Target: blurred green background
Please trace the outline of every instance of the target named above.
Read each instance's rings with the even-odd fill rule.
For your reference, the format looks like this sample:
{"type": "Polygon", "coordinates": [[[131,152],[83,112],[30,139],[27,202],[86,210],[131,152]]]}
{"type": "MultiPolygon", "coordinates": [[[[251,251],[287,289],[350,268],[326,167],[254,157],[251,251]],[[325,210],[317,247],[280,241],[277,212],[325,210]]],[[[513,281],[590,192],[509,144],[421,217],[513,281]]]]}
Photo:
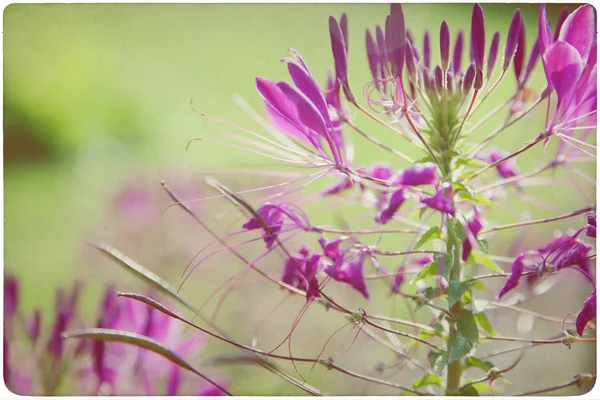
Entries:
{"type": "MultiPolygon", "coordinates": [[[[211,192],[202,185],[202,172],[217,169],[242,169],[259,158],[240,151],[206,143],[193,143],[186,152],[187,141],[223,128],[198,116],[191,107],[249,128],[260,129],[231,99],[237,93],[262,114],[262,104],[253,86],[256,75],[287,80],[287,69],[279,61],[290,47],[299,50],[320,82],[324,82],[326,69],[332,66],[327,21],[328,16],[347,12],[350,23],[350,72],[357,93],[369,76],[364,48],[364,29],[383,22],[389,6],[385,4],[151,4],[12,4],[4,10],[4,134],[5,269],[21,277],[24,307],[51,310],[55,287],[81,278],[89,288],[86,304],[92,307],[106,280],[120,280],[124,272],[116,267],[97,272],[103,263],[89,254],[85,241],[89,236],[121,241],[113,244],[150,268],[161,266],[160,272],[178,285],[180,272],[206,239],[185,217],[169,210],[161,220],[159,213],[170,202],[162,196],[155,217],[153,242],[127,242],[125,229],[114,211],[114,197],[125,185],[141,185],[160,192],[160,179],[183,179],[198,196],[211,192]],[[158,261],[156,245],[164,244],[175,253],[181,242],[187,242],[178,257],[158,261]]],[[[407,24],[420,44],[424,28],[432,30],[435,50],[440,21],[446,18],[454,35],[458,27],[469,28],[471,5],[409,4],[405,6],[407,24]]],[[[555,209],[573,210],[595,199],[595,188],[587,184],[587,198],[547,186],[527,193],[550,200],[555,209]]],[[[537,111],[535,117],[506,131],[497,144],[512,151],[543,129],[544,110],[537,111]]],[[[556,211],[527,203],[509,196],[504,212],[493,214],[497,223],[508,223],[528,212],[534,218],[553,215],[556,211]]],[[[270,388],[268,375],[247,375],[243,372],[236,387],[238,394],[298,393],[289,386],[270,388]]],[[[484,4],[489,44],[493,30],[500,30],[503,42],[515,5],[484,4]]],[[[387,154],[357,139],[357,164],[389,158],[387,154]]],[[[529,49],[536,32],[537,5],[523,5],[529,49]]],[[[393,147],[405,144],[358,115],[358,121],[393,147]]],[[[538,165],[544,155],[543,150],[518,162],[524,172],[538,165]]],[[[511,74],[496,93],[498,99],[506,99],[516,85],[511,74]]],[[[249,178],[227,178],[234,188],[254,186],[249,178]]],[[[588,294],[585,287],[579,296],[569,301],[573,312],[588,294]]],[[[538,91],[543,85],[540,64],[531,86],[538,91]]],[[[561,6],[549,5],[549,17],[555,21],[561,6]]],[[[202,289],[213,290],[220,281],[198,283],[202,289]]],[[[203,299],[196,288],[190,288],[189,297],[203,299]]],[[[595,167],[586,165],[586,172],[594,176],[595,167]]],[[[481,116],[495,104],[488,104],[480,110],[481,116]]],[[[576,348],[568,354],[569,359],[576,358],[576,348]]],[[[143,235],[144,231],[131,231],[131,235],[143,235]]],[[[504,113],[491,121],[503,121],[504,113]]],[[[560,357],[563,348],[551,357],[560,357]]],[[[567,223],[555,227],[570,227],[567,223]]]]}

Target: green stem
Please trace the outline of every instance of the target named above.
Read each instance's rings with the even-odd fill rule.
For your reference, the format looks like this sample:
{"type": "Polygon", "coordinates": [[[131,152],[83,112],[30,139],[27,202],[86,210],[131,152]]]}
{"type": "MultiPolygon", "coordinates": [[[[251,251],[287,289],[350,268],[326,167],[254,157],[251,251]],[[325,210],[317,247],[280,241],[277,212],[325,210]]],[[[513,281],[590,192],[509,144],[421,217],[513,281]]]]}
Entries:
{"type": "MultiPolygon", "coordinates": [[[[452,269],[449,276],[449,281],[456,280],[460,280],[461,270],[461,244],[453,229],[450,226],[450,215],[446,221],[447,247],[447,251],[453,251],[454,260],[452,269]]],[[[446,395],[456,395],[460,387],[462,370],[461,363],[462,360],[458,360],[448,364],[446,390],[446,395]]],[[[447,344],[447,351],[450,355],[450,345],[453,341],[457,333],[456,327],[452,324],[449,334],[447,344]]],[[[455,315],[463,308],[460,300],[450,307],[450,314],[455,315]]]]}

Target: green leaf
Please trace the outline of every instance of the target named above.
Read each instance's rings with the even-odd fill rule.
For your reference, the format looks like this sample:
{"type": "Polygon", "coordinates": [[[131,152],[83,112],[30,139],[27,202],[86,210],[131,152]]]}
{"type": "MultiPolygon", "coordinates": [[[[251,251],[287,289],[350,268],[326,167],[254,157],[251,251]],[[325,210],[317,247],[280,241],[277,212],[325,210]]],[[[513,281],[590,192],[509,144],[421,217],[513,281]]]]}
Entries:
{"type": "Polygon", "coordinates": [[[153,352],[162,356],[177,365],[201,377],[225,393],[231,395],[229,392],[198,371],[172,351],[166,348],[154,340],[148,337],[134,333],[125,331],[99,328],[86,329],[63,333],[62,336],[65,340],[74,338],[81,339],[87,339],[118,342],[130,344],[153,352]]]}
{"type": "Polygon", "coordinates": [[[461,359],[470,352],[474,345],[468,341],[459,331],[451,338],[448,359],[448,363],[452,363],[461,359]]]}
{"type": "Polygon", "coordinates": [[[119,264],[127,269],[135,275],[157,288],[162,292],[168,295],[176,300],[190,310],[195,312],[195,308],[188,302],[178,294],[176,290],[167,282],[155,274],[122,253],[117,249],[105,243],[92,239],[88,240],[88,242],[91,246],[95,247],[119,262],[119,264]]]}
{"type": "Polygon", "coordinates": [[[466,236],[466,234],[464,228],[460,222],[456,219],[449,219],[448,222],[449,226],[455,233],[455,234],[461,242],[465,240],[466,236]]]}
{"type": "Polygon", "coordinates": [[[471,385],[474,388],[479,392],[481,393],[482,392],[491,393],[491,389],[489,384],[486,382],[481,382],[471,385]]]}
{"type": "Polygon", "coordinates": [[[485,162],[477,159],[469,158],[458,158],[456,161],[456,167],[463,166],[484,167],[488,166],[489,165],[485,162]]]}
{"type": "Polygon", "coordinates": [[[416,249],[420,248],[423,245],[429,241],[435,239],[439,239],[441,238],[441,234],[440,230],[438,226],[435,226],[423,234],[417,242],[414,247],[416,249]]]}
{"type": "Polygon", "coordinates": [[[473,201],[474,201],[477,203],[489,206],[494,207],[497,205],[490,200],[478,194],[475,194],[473,197],[473,201]]]}
{"type": "Polygon", "coordinates": [[[473,312],[475,315],[482,312],[486,309],[490,302],[486,300],[480,299],[473,299],[471,302],[471,308],[473,312]]]}
{"type": "Polygon", "coordinates": [[[495,272],[504,273],[504,271],[497,265],[484,253],[477,251],[473,251],[474,257],[477,263],[479,264],[487,267],[495,272]]]}
{"type": "Polygon", "coordinates": [[[465,286],[466,286],[470,289],[472,289],[482,291],[487,291],[488,289],[485,285],[481,280],[469,280],[471,281],[467,281],[463,282],[465,286]]]}
{"type": "Polygon", "coordinates": [[[485,313],[481,312],[476,314],[475,313],[474,317],[478,325],[487,332],[493,335],[496,335],[496,333],[492,327],[485,313]]]}
{"type": "Polygon", "coordinates": [[[450,307],[454,306],[462,297],[468,289],[464,284],[457,279],[451,279],[449,283],[448,294],[448,300],[450,307]]]}
{"type": "Polygon", "coordinates": [[[465,309],[461,309],[455,316],[456,320],[457,329],[461,334],[469,343],[473,344],[477,344],[479,341],[479,334],[476,320],[471,312],[465,309]]]}
{"type": "Polygon", "coordinates": [[[434,257],[434,262],[431,263],[422,268],[413,280],[411,284],[412,285],[416,282],[430,276],[434,276],[438,274],[438,262],[435,261],[435,255],[434,257]]]}
{"type": "Polygon", "coordinates": [[[479,394],[477,390],[472,386],[474,385],[469,385],[460,390],[458,393],[459,396],[479,396],[479,394]]]}
{"type": "Polygon", "coordinates": [[[412,389],[417,390],[428,385],[434,385],[439,387],[443,387],[443,382],[440,376],[436,375],[427,375],[425,376],[420,378],[416,380],[413,384],[412,389]]]}
{"type": "Polygon", "coordinates": [[[452,270],[454,266],[454,255],[455,247],[453,244],[452,246],[446,254],[444,254],[444,262],[443,277],[448,281],[449,281],[449,277],[452,270]]]}
{"type": "Polygon", "coordinates": [[[465,360],[465,364],[467,368],[472,367],[480,369],[482,371],[487,374],[494,366],[494,364],[488,361],[484,361],[478,358],[474,357],[467,357],[465,360]]]}
{"type": "Polygon", "coordinates": [[[444,368],[447,364],[447,354],[445,353],[434,352],[430,352],[428,356],[428,359],[432,368],[436,374],[441,375],[442,372],[444,368]]]}
{"type": "Polygon", "coordinates": [[[485,253],[489,253],[488,239],[479,239],[477,241],[480,247],[485,253]]]}

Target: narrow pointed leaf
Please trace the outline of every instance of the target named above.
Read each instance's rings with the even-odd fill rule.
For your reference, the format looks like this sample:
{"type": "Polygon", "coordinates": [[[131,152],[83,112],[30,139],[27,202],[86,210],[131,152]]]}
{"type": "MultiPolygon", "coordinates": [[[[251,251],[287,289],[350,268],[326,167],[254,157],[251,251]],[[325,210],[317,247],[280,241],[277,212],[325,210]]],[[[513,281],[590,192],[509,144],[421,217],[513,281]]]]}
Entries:
{"type": "Polygon", "coordinates": [[[87,339],[117,342],[131,344],[136,346],[153,352],[162,356],[180,367],[192,372],[201,377],[228,395],[232,395],[228,391],[194,368],[175,353],[149,337],[130,332],[110,329],[96,328],[91,329],[85,329],[68,332],[62,334],[64,339],[87,339]]]}

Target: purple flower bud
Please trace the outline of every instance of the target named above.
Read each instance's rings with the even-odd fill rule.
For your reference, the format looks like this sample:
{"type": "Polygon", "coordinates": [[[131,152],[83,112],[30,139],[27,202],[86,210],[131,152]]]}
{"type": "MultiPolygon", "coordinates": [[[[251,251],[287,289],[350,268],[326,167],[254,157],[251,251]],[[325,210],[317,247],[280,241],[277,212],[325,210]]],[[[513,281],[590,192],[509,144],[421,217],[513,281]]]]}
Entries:
{"type": "Polygon", "coordinates": [[[369,29],[366,29],[366,44],[367,56],[371,73],[374,80],[380,79],[379,72],[380,74],[380,60],[377,48],[369,29]]]}
{"type": "Polygon", "coordinates": [[[406,53],[406,62],[407,70],[411,79],[414,80],[416,79],[416,60],[414,55],[413,48],[412,44],[409,42],[407,42],[406,53]]]}
{"type": "Polygon", "coordinates": [[[463,84],[463,93],[466,95],[470,90],[473,85],[475,74],[476,67],[472,62],[467,69],[464,77],[463,84]]]}
{"type": "Polygon", "coordinates": [[[546,13],[546,6],[543,2],[540,6],[540,9],[538,17],[538,41],[539,51],[542,56],[545,52],[547,47],[553,43],[553,39],[551,30],[548,23],[546,13]]]}
{"type": "Polygon", "coordinates": [[[589,321],[596,317],[596,289],[594,289],[589,298],[585,302],[580,313],[578,315],[576,319],[576,328],[579,335],[581,336],[585,327],[589,321]]]}
{"type": "Polygon", "coordinates": [[[329,28],[332,52],[333,54],[337,79],[347,85],[348,83],[347,49],[343,33],[339,23],[333,16],[329,16],[329,28]]]}
{"type": "MultiPolygon", "coordinates": [[[[509,29],[505,46],[503,70],[506,71],[514,55],[515,57],[515,72],[517,72],[516,66],[517,60],[515,54],[515,50],[522,35],[524,40],[523,17],[520,9],[517,9],[513,15],[509,29]]],[[[520,63],[522,68],[524,49],[520,49],[520,63]]],[[[520,71],[517,75],[517,81],[520,75],[520,71]]]]}
{"type": "Polygon", "coordinates": [[[461,66],[463,47],[463,31],[459,29],[455,43],[453,55],[452,67],[452,71],[456,74],[461,71],[461,66]]]}
{"type": "Polygon", "coordinates": [[[429,185],[437,185],[438,181],[437,172],[438,169],[436,164],[430,163],[426,163],[424,164],[417,164],[410,168],[404,169],[399,172],[398,177],[392,183],[397,184],[412,186],[429,185]]]}
{"type": "MultiPolygon", "coordinates": [[[[524,60],[525,54],[526,40],[525,42],[526,35],[526,31],[525,26],[523,21],[521,27],[519,34],[517,38],[517,46],[514,58],[513,68],[518,82],[520,82],[524,60]]],[[[533,56],[533,49],[532,54],[533,56]]]]}
{"type": "Polygon", "coordinates": [[[586,236],[596,238],[596,214],[592,214],[594,215],[588,215],[587,218],[588,224],[586,228],[586,236]]]}
{"type": "Polygon", "coordinates": [[[401,188],[393,193],[390,199],[389,205],[375,218],[375,221],[380,224],[386,224],[389,220],[393,218],[394,215],[401,206],[406,199],[403,193],[404,189],[405,188],[401,188]]]}
{"type": "Polygon", "coordinates": [[[476,69],[475,73],[475,77],[473,83],[473,87],[475,90],[479,90],[482,88],[483,84],[483,70],[481,69],[476,69]]]}
{"type": "Polygon", "coordinates": [[[38,339],[40,334],[41,322],[41,311],[36,308],[34,314],[32,318],[26,322],[26,331],[29,337],[33,343],[36,343],[38,339]]]}
{"type": "Polygon", "coordinates": [[[346,53],[347,54],[349,54],[349,44],[348,23],[348,18],[346,13],[342,13],[339,23],[340,27],[341,30],[343,35],[346,53]]]}
{"type": "Polygon", "coordinates": [[[448,68],[450,48],[450,34],[449,27],[446,21],[444,20],[441,25],[440,30],[440,52],[442,68],[445,72],[448,68]]]}
{"type": "Polygon", "coordinates": [[[505,284],[500,291],[498,295],[498,299],[502,298],[507,292],[513,289],[518,286],[519,281],[524,270],[524,259],[530,254],[526,253],[516,258],[512,265],[511,274],[505,284]]]}
{"type": "Polygon", "coordinates": [[[365,298],[369,299],[369,294],[363,274],[363,269],[365,257],[364,253],[361,253],[355,261],[345,263],[343,257],[339,257],[334,263],[325,269],[325,273],[333,279],[337,281],[344,282],[348,284],[362,294],[365,298]]]}
{"type": "Polygon", "coordinates": [[[446,75],[446,86],[447,90],[449,93],[453,93],[454,91],[454,82],[453,77],[450,71],[447,71],[445,75],[446,75]]]}
{"type": "Polygon", "coordinates": [[[473,8],[471,30],[471,44],[473,59],[477,68],[483,70],[485,50],[485,24],[483,11],[480,5],[476,3],[473,8]]]}
{"type": "Polygon", "coordinates": [[[388,54],[387,45],[384,33],[382,29],[378,24],[376,27],[376,38],[379,54],[380,60],[381,58],[382,65],[386,65],[389,63],[389,59],[388,54]]]}
{"type": "Polygon", "coordinates": [[[438,93],[443,93],[445,89],[444,86],[443,77],[443,73],[441,68],[438,64],[434,70],[434,78],[435,86],[437,89],[438,93]]]}
{"type": "Polygon", "coordinates": [[[500,37],[500,33],[499,32],[495,32],[493,36],[489,51],[487,67],[487,74],[488,78],[490,77],[496,62],[498,51],[500,37]]]}
{"type": "Polygon", "coordinates": [[[19,289],[17,280],[15,276],[9,273],[5,275],[4,286],[4,313],[5,319],[13,317],[16,312],[18,307],[19,289]]]}
{"type": "Polygon", "coordinates": [[[400,288],[402,284],[405,280],[404,267],[402,264],[397,270],[392,290],[393,293],[397,294],[400,292],[400,288]]]}
{"type": "Polygon", "coordinates": [[[430,35],[428,30],[426,30],[424,36],[424,45],[423,49],[424,53],[423,54],[424,64],[427,69],[430,69],[430,56],[431,52],[430,45],[430,35]]]}
{"type": "MultiPolygon", "coordinates": [[[[535,66],[540,55],[539,51],[539,47],[538,43],[539,39],[536,39],[531,52],[524,74],[520,77],[519,84],[522,86],[526,84],[535,66]]],[[[523,48],[525,42],[523,38],[523,48]]],[[[517,47],[517,54],[519,50],[517,47]]],[[[522,32],[524,31],[522,28],[522,32]]]]}
{"type": "Polygon", "coordinates": [[[55,321],[50,338],[47,345],[47,350],[50,354],[56,358],[61,358],[63,351],[63,344],[62,333],[66,331],[69,320],[69,316],[62,310],[58,310],[55,321]]]}
{"type": "MultiPolygon", "coordinates": [[[[479,217],[477,214],[472,220],[468,222],[467,227],[474,239],[477,239],[477,234],[482,230],[482,225],[479,217]]],[[[469,258],[473,248],[473,245],[468,235],[463,243],[463,247],[462,260],[465,261],[469,258]]]]}
{"type": "Polygon", "coordinates": [[[390,54],[395,67],[396,74],[401,78],[404,64],[406,41],[406,31],[403,11],[401,3],[392,3],[390,7],[390,40],[388,43],[390,50],[390,54]]]}
{"type": "Polygon", "coordinates": [[[447,213],[453,216],[455,215],[454,203],[452,199],[453,196],[451,187],[439,188],[433,196],[421,199],[421,203],[426,205],[443,213],[447,213]]]}
{"type": "Polygon", "coordinates": [[[569,14],[569,9],[565,6],[561,11],[561,12],[557,20],[557,23],[555,31],[554,38],[553,36],[554,41],[557,41],[559,37],[562,26],[564,23],[569,14]]]}

